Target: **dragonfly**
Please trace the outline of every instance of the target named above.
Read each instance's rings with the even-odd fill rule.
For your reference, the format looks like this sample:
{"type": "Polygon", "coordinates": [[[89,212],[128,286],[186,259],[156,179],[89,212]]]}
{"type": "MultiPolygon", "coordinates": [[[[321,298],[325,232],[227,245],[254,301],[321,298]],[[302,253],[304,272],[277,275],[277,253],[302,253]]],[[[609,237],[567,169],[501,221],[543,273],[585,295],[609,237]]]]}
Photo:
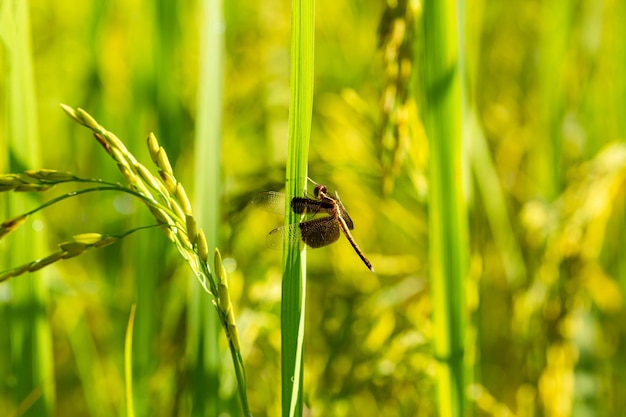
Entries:
{"type": "MultiPolygon", "coordinates": [[[[324,247],[333,243],[339,239],[342,231],[357,254],[370,271],[375,272],[372,264],[357,244],[350,231],[354,229],[354,224],[342,203],[337,192],[332,196],[325,185],[317,185],[314,190],[314,198],[302,197],[292,197],[290,203],[290,209],[297,214],[303,214],[314,217],[305,221],[276,228],[269,232],[266,239],[269,247],[280,247],[285,240],[289,245],[299,245],[303,243],[312,248],[324,247]],[[318,213],[323,217],[315,217],[318,213]]],[[[286,195],[272,191],[267,191],[258,194],[253,198],[252,204],[273,212],[284,213],[286,195]]]]}

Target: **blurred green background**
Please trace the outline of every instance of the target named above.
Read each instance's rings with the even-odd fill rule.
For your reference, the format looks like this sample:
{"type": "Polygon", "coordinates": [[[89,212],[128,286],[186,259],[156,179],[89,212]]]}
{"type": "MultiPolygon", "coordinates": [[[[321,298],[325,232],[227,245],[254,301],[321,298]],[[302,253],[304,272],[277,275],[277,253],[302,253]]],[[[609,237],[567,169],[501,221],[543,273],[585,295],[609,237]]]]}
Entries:
{"type": "MultiPolygon", "coordinates": [[[[474,415],[515,416],[626,416],[626,317],[623,297],[626,284],[625,222],[626,162],[626,3],[622,1],[486,0],[464,4],[461,42],[465,58],[466,172],[462,173],[470,208],[470,271],[467,281],[469,396],[474,415]]],[[[370,274],[344,239],[327,248],[310,251],[305,352],[305,405],[317,416],[435,416],[427,234],[428,147],[420,119],[420,40],[413,21],[398,11],[407,2],[316,1],[315,82],[309,176],[338,191],[355,224],[354,236],[377,270],[370,274]]],[[[71,2],[28,1],[27,20],[12,20],[20,1],[0,0],[0,91],[1,173],[39,167],[66,170],[81,176],[121,181],[117,169],[89,132],[73,123],[60,109],[59,102],[83,108],[124,141],[145,165],[150,165],[144,137],[152,130],[168,153],[178,177],[194,200],[194,136],[198,121],[198,85],[201,78],[199,53],[203,3],[130,0],[71,2]],[[11,79],[16,53],[32,60],[30,119],[9,116],[17,98],[11,79]],[[34,128],[40,154],[29,166],[20,166],[17,122],[34,128]],[[27,30],[32,49],[26,50],[10,36],[13,30],[27,30]]],[[[201,291],[187,266],[159,230],[147,230],[116,245],[56,264],[41,273],[14,278],[24,282],[42,281],[44,310],[16,309],[19,291],[12,283],[0,283],[0,415],[45,415],[42,397],[58,416],[108,416],[124,414],[123,346],[130,305],[138,303],[133,364],[138,416],[190,416],[195,396],[186,342],[190,337],[187,320],[190,292],[201,291]],[[11,325],[34,313],[44,321],[43,338],[34,342],[51,370],[41,388],[16,396],[27,371],[14,368],[14,353],[24,347],[12,340],[11,325]]],[[[280,415],[280,253],[264,247],[265,233],[282,223],[281,217],[251,209],[246,203],[259,191],[281,188],[285,167],[289,93],[290,2],[225,2],[220,200],[210,202],[221,211],[217,242],[227,264],[246,368],[251,409],[255,416],[280,415]]],[[[80,196],[39,213],[22,229],[0,241],[0,271],[52,252],[56,244],[82,232],[118,233],[153,221],[143,205],[123,195],[99,193],[80,196]],[[47,244],[35,246],[26,234],[45,230],[47,244]]],[[[220,333],[219,391],[223,416],[239,414],[231,359],[220,333]]],[[[71,188],[59,188],[25,201],[24,211],[71,188]]],[[[3,219],[19,214],[2,194],[3,219]]],[[[421,6],[412,2],[418,20],[421,6]]]]}

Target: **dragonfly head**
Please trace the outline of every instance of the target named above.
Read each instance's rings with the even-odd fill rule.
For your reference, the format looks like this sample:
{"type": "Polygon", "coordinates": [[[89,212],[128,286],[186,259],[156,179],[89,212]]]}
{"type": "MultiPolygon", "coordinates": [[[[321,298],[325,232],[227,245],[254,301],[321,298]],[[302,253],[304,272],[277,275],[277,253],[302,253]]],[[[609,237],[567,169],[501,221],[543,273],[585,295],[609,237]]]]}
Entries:
{"type": "Polygon", "coordinates": [[[327,194],[328,190],[326,186],[324,185],[319,185],[315,187],[314,192],[314,196],[317,198],[319,198],[321,194],[322,195],[327,194]]]}

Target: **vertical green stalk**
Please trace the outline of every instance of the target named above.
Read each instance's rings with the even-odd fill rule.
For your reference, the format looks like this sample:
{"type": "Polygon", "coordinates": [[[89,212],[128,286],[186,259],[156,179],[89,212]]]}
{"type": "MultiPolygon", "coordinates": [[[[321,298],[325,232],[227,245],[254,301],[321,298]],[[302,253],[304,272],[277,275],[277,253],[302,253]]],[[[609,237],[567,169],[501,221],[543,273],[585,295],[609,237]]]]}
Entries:
{"type": "MultiPolygon", "coordinates": [[[[54,384],[51,334],[47,319],[47,294],[39,273],[27,279],[15,280],[10,283],[12,298],[9,311],[9,319],[0,319],[6,326],[3,330],[10,339],[12,377],[15,381],[15,403],[20,405],[15,414],[45,416],[54,414],[54,384]]],[[[9,158],[7,167],[9,171],[22,171],[25,167],[40,166],[41,162],[38,144],[38,129],[30,39],[30,24],[28,16],[28,1],[5,1],[0,3],[0,37],[6,57],[7,79],[7,129],[5,133],[9,147],[9,158]]],[[[10,247],[4,255],[9,265],[28,261],[33,253],[41,255],[45,246],[45,233],[26,228],[14,236],[10,247]]],[[[7,197],[7,210],[12,214],[25,212],[36,203],[26,195],[12,195],[7,197]]]]}
{"type": "MultiPolygon", "coordinates": [[[[221,0],[204,0],[200,5],[202,12],[202,20],[200,37],[200,66],[198,86],[197,126],[195,140],[195,206],[196,220],[205,231],[209,250],[216,249],[219,223],[221,152],[221,129],[223,85],[223,6],[221,0]]],[[[190,283],[188,327],[189,331],[188,351],[192,373],[192,416],[215,416],[223,412],[223,403],[219,401],[219,388],[220,356],[218,342],[221,331],[218,317],[208,295],[198,287],[196,279],[192,277],[190,283]]],[[[244,409],[248,408],[244,397],[244,409]]]]}
{"type": "MultiPolygon", "coordinates": [[[[290,89],[290,107],[286,191],[292,195],[302,195],[306,185],[308,153],[312,112],[314,51],[314,0],[292,0],[292,11],[290,89]]],[[[285,244],[284,255],[281,315],[282,369],[282,408],[283,416],[302,416],[303,347],[306,289],[306,254],[291,246],[285,244]]],[[[300,219],[286,206],[286,224],[295,223],[300,219]]]]}
{"type": "Polygon", "coordinates": [[[132,305],[130,314],[127,326],[124,349],[125,392],[126,404],[126,417],[135,417],[133,395],[132,368],[132,341],[135,313],[135,305],[132,305]]]}
{"type": "Polygon", "coordinates": [[[463,157],[462,153],[463,109],[461,86],[461,62],[459,56],[459,18],[456,0],[425,2],[422,21],[424,45],[423,51],[425,128],[429,139],[430,152],[429,173],[430,177],[429,202],[430,269],[433,304],[434,340],[434,353],[438,364],[437,371],[438,415],[444,417],[463,416],[464,403],[464,278],[467,272],[467,249],[468,245],[466,207],[463,189],[463,157]]]}
{"type": "Polygon", "coordinates": [[[563,120],[566,110],[566,72],[567,54],[573,27],[573,20],[576,7],[573,3],[551,0],[542,3],[543,10],[541,53],[539,62],[540,66],[541,100],[542,106],[540,114],[543,127],[544,140],[538,140],[536,151],[530,154],[533,170],[536,174],[535,179],[539,185],[539,192],[549,200],[556,198],[562,188],[563,120]]]}
{"type": "MultiPolygon", "coordinates": [[[[163,265],[154,259],[162,259],[167,243],[159,238],[148,245],[139,245],[129,248],[127,253],[128,259],[135,259],[138,266],[131,269],[135,274],[134,283],[136,294],[136,312],[133,331],[133,354],[134,410],[139,416],[152,414],[156,411],[151,396],[150,381],[158,366],[155,356],[155,343],[157,339],[157,323],[154,317],[154,311],[159,305],[158,291],[159,279],[162,275],[163,265]]],[[[133,90],[132,99],[132,108],[137,109],[156,108],[159,122],[168,116],[161,105],[164,99],[159,93],[161,88],[166,88],[167,82],[159,83],[158,76],[167,69],[156,68],[160,58],[167,53],[168,44],[160,41],[167,36],[170,25],[161,25],[158,3],[141,0],[144,17],[139,22],[143,35],[138,39],[137,52],[143,59],[138,59],[138,65],[133,66],[134,79],[131,84],[133,90]]],[[[137,133],[128,136],[134,138],[145,137],[145,131],[140,131],[140,124],[129,118],[127,131],[137,133]]],[[[102,110],[111,115],[116,113],[111,107],[113,97],[107,97],[105,88],[102,98],[102,110]]],[[[135,220],[139,223],[150,222],[150,215],[143,211],[139,211],[135,220]]],[[[94,9],[94,20],[97,25],[103,25],[101,18],[94,9]]],[[[112,7],[112,3],[104,1],[100,7],[105,11],[112,7]]],[[[168,130],[159,129],[159,133],[168,138],[168,130]]]]}
{"type": "Polygon", "coordinates": [[[484,133],[479,125],[476,113],[470,109],[471,115],[467,129],[472,131],[467,135],[469,142],[469,157],[471,164],[471,171],[475,174],[476,184],[481,193],[486,215],[492,232],[494,241],[501,254],[503,266],[508,283],[512,288],[516,288],[523,283],[526,277],[526,268],[520,247],[516,239],[512,224],[507,211],[505,196],[484,133]]]}

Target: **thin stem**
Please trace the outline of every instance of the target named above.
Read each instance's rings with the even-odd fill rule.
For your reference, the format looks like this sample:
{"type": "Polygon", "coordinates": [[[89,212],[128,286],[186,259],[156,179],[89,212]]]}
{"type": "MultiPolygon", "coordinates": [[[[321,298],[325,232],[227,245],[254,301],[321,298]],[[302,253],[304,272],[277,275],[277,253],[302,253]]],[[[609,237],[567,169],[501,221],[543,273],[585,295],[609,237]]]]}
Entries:
{"type": "MultiPolygon", "coordinates": [[[[291,83],[286,191],[294,196],[302,195],[306,186],[308,153],[312,112],[313,81],[314,21],[314,0],[293,0],[292,5],[291,83]]],[[[302,416],[303,349],[306,293],[306,252],[286,243],[284,246],[282,300],[281,308],[282,376],[282,416],[302,416]]],[[[286,225],[299,221],[299,216],[286,207],[286,225]]]]}

